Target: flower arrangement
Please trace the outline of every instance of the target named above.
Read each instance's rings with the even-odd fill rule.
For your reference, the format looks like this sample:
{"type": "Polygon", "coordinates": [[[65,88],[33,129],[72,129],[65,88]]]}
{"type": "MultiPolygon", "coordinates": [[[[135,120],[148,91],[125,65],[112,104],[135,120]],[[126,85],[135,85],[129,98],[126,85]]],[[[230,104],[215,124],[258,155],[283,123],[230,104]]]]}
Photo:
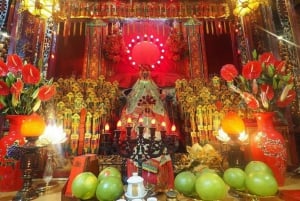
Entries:
{"type": "Polygon", "coordinates": [[[123,38],[123,37],[118,27],[114,27],[113,32],[112,34],[107,35],[106,39],[103,46],[104,57],[108,60],[112,61],[112,62],[116,63],[120,62],[125,53],[126,47],[125,49],[125,44],[123,38]]]}
{"type": "Polygon", "coordinates": [[[23,64],[22,60],[17,54],[7,55],[7,59],[6,63],[2,60],[0,60],[0,111],[2,114],[6,114],[10,115],[15,114],[29,115],[37,111],[40,107],[42,101],[47,101],[51,99],[54,95],[56,93],[56,89],[54,85],[52,85],[52,80],[47,80],[41,75],[40,70],[36,67],[30,64],[23,64]]]}
{"type": "Polygon", "coordinates": [[[171,30],[170,34],[167,39],[166,41],[167,55],[168,58],[174,61],[180,61],[185,55],[187,50],[187,46],[182,33],[181,33],[176,29],[172,29],[174,30],[171,30]]]}
{"type": "Polygon", "coordinates": [[[252,55],[254,60],[250,61],[243,66],[241,75],[239,75],[237,68],[231,64],[227,64],[222,67],[220,73],[222,78],[226,80],[230,89],[239,94],[248,108],[256,112],[272,111],[280,113],[280,108],[284,108],[290,105],[294,101],[296,94],[293,83],[293,77],[291,73],[286,70],[285,61],[278,60],[272,53],[268,52],[258,55],[256,51],[253,51],[252,55]]]}

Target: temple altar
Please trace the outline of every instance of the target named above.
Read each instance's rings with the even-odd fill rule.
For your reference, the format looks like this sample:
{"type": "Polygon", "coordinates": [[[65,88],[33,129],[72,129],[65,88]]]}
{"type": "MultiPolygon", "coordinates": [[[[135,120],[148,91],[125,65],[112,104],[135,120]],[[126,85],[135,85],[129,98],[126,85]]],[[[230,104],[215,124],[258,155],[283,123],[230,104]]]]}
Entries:
{"type": "MultiPolygon", "coordinates": [[[[255,111],[246,107],[248,103],[242,103],[245,94],[231,86],[236,80],[229,81],[222,77],[220,70],[224,65],[231,64],[235,66],[237,74],[244,75],[243,66],[265,52],[270,52],[283,62],[274,66],[293,75],[286,88],[285,95],[294,98],[293,102],[282,110],[284,119],[274,118],[275,126],[282,134],[287,152],[287,183],[279,190],[292,189],[299,190],[298,177],[289,171],[299,165],[300,150],[299,145],[300,94],[299,41],[299,17],[294,0],[260,1],[245,1],[221,0],[175,1],[171,0],[155,1],[142,1],[123,0],[115,1],[69,0],[50,1],[52,5],[44,5],[42,0],[5,0],[0,9],[0,57],[4,62],[8,54],[17,54],[27,63],[33,64],[41,70],[41,74],[51,80],[56,89],[56,94],[51,100],[43,103],[38,111],[45,119],[47,124],[61,127],[67,139],[62,143],[55,164],[54,179],[60,184],[36,200],[62,199],[61,192],[72,167],[72,160],[77,157],[91,154],[96,155],[99,162],[99,171],[108,166],[117,167],[122,173],[122,179],[125,184],[127,178],[137,171],[144,179],[146,185],[155,186],[159,200],[167,199],[163,192],[174,188],[174,177],[182,170],[197,167],[190,155],[203,157],[214,162],[209,164],[199,159],[201,165],[223,171],[228,167],[232,141],[221,141],[221,121],[228,112],[236,112],[245,124],[246,138],[239,141],[239,151],[246,161],[251,160],[250,151],[250,138],[258,128],[254,117],[255,111]],[[46,6],[51,15],[43,16],[46,6]],[[3,33],[8,33],[9,37],[5,37],[3,33]],[[287,93],[293,90],[293,94],[287,93]]],[[[39,180],[45,164],[45,150],[41,149],[36,155],[41,163],[33,181],[39,180]]],[[[9,126],[1,115],[0,124],[0,139],[6,135],[9,126]]],[[[263,81],[254,79],[251,90],[257,95],[258,84],[263,81]]],[[[0,200],[10,199],[11,193],[1,193],[0,200]]],[[[276,72],[273,68],[267,72],[269,78],[276,72]]],[[[284,200],[279,192],[275,200],[284,200]]],[[[260,100],[267,101],[263,91],[260,100]]],[[[235,200],[230,194],[226,200],[235,200]]],[[[181,196],[179,200],[190,200],[181,196]]]]}

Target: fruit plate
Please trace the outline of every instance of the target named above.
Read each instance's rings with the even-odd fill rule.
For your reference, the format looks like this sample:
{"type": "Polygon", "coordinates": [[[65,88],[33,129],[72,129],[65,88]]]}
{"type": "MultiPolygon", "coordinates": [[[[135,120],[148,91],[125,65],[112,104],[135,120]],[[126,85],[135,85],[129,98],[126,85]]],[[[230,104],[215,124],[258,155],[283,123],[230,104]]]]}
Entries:
{"type": "Polygon", "coordinates": [[[278,199],[278,193],[274,194],[276,195],[270,196],[260,196],[252,194],[251,194],[248,192],[238,190],[230,188],[229,190],[229,194],[233,197],[249,201],[258,201],[266,199],[267,200],[276,200],[277,197],[278,199]]]}

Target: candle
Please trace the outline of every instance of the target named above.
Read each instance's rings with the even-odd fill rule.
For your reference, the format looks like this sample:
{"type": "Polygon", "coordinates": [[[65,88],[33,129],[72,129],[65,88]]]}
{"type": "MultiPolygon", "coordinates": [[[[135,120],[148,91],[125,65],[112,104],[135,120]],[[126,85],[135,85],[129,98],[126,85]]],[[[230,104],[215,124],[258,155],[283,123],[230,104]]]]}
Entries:
{"type": "Polygon", "coordinates": [[[157,120],[153,119],[151,121],[152,127],[155,127],[156,121],[157,120]]]}
{"type": "Polygon", "coordinates": [[[171,131],[174,132],[176,131],[176,126],[173,124],[171,128],[171,131]]]}
{"type": "Polygon", "coordinates": [[[109,130],[109,124],[107,122],[105,125],[105,131],[108,132],[109,130]]]}
{"type": "Polygon", "coordinates": [[[166,123],[163,121],[161,124],[162,130],[165,130],[166,126],[166,123]]]}
{"type": "Polygon", "coordinates": [[[132,121],[131,117],[128,117],[127,122],[127,123],[129,127],[132,123],[132,121]]]}
{"type": "Polygon", "coordinates": [[[120,130],[122,124],[120,119],[117,123],[117,129],[120,130]]]}
{"type": "Polygon", "coordinates": [[[143,118],[140,117],[138,121],[140,126],[144,125],[143,124],[143,118]]]}

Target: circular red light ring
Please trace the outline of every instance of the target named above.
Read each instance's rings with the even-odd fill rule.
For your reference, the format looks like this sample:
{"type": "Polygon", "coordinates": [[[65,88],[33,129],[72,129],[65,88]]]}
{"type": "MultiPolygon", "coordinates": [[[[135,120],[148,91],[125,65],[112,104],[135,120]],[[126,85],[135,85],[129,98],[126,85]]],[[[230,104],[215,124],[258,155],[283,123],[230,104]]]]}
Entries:
{"type": "Polygon", "coordinates": [[[162,61],[164,58],[163,54],[165,53],[164,44],[160,42],[159,38],[157,38],[152,35],[148,36],[147,34],[143,34],[145,35],[142,37],[138,35],[130,40],[130,41],[127,46],[127,51],[126,51],[128,55],[128,60],[132,66],[136,66],[136,62],[133,60],[132,55],[131,57],[133,47],[138,43],[143,41],[147,41],[151,42],[155,44],[159,50],[160,54],[159,59],[155,62],[156,63],[151,65],[151,68],[154,68],[158,66],[162,63],[162,61]]]}

